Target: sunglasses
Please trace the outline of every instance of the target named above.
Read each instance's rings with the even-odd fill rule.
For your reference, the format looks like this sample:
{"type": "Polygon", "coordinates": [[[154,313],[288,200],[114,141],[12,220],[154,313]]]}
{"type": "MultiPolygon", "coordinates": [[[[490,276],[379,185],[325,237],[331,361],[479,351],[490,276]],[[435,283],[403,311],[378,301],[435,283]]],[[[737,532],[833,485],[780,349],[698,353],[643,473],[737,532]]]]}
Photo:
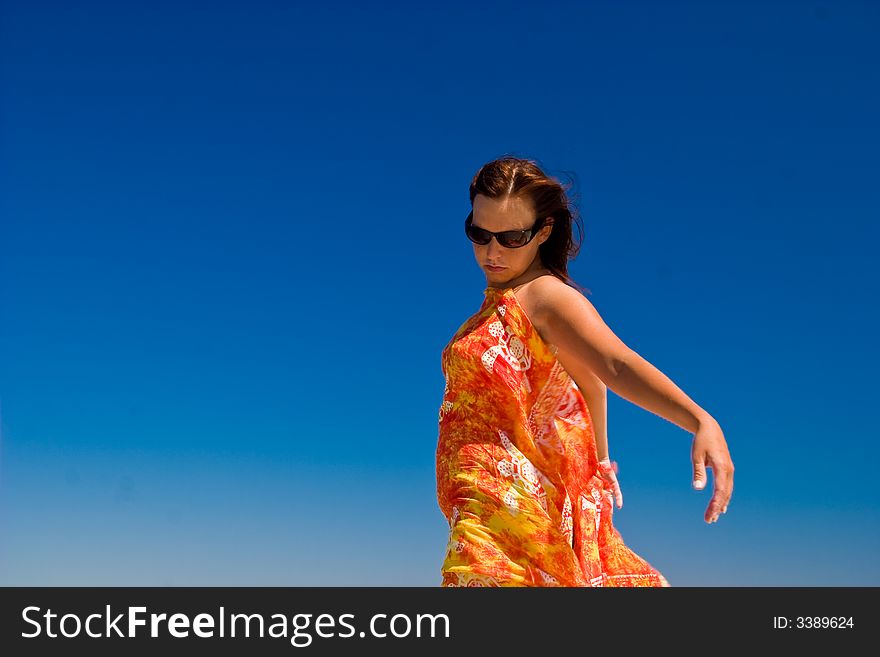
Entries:
{"type": "Polygon", "coordinates": [[[472,225],[472,220],[473,214],[472,211],[468,214],[465,224],[465,231],[468,238],[477,245],[488,245],[493,235],[500,245],[506,248],[519,248],[524,246],[530,242],[541,227],[543,223],[543,219],[537,219],[531,228],[523,230],[512,230],[497,232],[489,231],[472,225]]]}

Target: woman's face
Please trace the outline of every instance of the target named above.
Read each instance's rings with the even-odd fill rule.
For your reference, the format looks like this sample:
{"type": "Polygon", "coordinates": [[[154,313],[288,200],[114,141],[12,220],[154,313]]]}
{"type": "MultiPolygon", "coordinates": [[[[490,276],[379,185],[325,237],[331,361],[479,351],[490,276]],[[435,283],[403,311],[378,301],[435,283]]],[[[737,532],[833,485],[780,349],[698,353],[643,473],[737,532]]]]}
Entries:
{"type": "MultiPolygon", "coordinates": [[[[475,259],[485,274],[489,285],[505,284],[533,269],[538,269],[543,266],[538,255],[539,245],[548,239],[552,230],[552,218],[546,223],[534,237],[524,246],[517,248],[505,248],[493,237],[487,245],[480,245],[472,242],[475,259]]],[[[536,217],[530,202],[520,197],[513,197],[494,199],[478,194],[474,197],[472,225],[493,232],[530,229],[535,222],[536,217]]]]}

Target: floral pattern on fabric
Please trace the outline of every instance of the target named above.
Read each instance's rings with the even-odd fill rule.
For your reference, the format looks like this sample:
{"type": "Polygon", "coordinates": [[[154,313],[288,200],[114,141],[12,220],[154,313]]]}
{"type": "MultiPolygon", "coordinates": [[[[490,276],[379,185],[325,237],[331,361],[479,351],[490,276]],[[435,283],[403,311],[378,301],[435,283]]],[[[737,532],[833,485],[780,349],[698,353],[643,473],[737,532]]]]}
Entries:
{"type": "Polygon", "coordinates": [[[671,585],[661,573],[625,545],[612,520],[614,506],[612,489],[597,473],[598,461],[592,418],[578,387],[556,358],[556,350],[543,341],[520,306],[513,288],[487,287],[481,308],[462,324],[441,352],[441,365],[446,380],[439,411],[436,462],[438,504],[449,524],[448,544],[441,568],[441,586],[554,586],[640,586],[667,587],[671,585]]]}

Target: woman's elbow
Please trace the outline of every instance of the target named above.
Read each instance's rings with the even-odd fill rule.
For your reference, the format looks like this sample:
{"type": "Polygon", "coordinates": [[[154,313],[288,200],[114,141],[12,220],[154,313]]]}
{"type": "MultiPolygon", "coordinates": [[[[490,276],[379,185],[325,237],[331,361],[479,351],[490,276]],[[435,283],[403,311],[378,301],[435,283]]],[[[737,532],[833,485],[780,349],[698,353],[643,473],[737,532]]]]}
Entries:
{"type": "Polygon", "coordinates": [[[613,387],[615,381],[619,381],[624,373],[628,368],[635,354],[630,350],[626,350],[612,355],[606,358],[606,364],[608,372],[609,381],[606,381],[610,387],[613,387]]]}

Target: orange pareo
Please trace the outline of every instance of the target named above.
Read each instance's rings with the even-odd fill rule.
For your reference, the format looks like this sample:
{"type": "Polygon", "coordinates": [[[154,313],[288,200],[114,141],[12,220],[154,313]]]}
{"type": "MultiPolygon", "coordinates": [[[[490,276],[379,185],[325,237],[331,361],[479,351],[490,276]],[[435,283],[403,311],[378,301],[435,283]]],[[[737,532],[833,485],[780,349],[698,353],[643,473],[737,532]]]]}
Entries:
{"type": "Polygon", "coordinates": [[[524,586],[528,587],[633,586],[670,587],[663,575],[625,545],[612,523],[613,495],[609,484],[597,474],[598,460],[595,436],[589,409],[575,382],[556,359],[555,349],[543,341],[520,306],[512,288],[487,287],[480,310],[463,323],[442,351],[441,360],[446,383],[439,413],[439,435],[436,457],[438,503],[450,526],[447,549],[441,569],[441,586],[524,586]]]}

